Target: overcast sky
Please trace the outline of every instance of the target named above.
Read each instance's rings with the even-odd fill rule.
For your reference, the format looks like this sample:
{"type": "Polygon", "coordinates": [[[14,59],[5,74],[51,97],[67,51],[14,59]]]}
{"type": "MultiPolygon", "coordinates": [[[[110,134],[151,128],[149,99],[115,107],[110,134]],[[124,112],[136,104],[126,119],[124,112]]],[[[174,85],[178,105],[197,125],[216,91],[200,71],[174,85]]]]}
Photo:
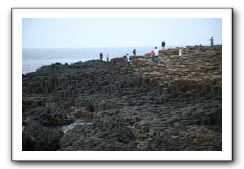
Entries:
{"type": "Polygon", "coordinates": [[[159,46],[164,39],[167,46],[199,45],[200,44],[206,45],[211,44],[209,40],[213,35],[215,44],[222,44],[222,20],[217,18],[195,19],[33,19],[29,18],[27,19],[23,19],[22,32],[22,42],[23,48],[73,48],[96,47],[128,47],[159,46]]]}

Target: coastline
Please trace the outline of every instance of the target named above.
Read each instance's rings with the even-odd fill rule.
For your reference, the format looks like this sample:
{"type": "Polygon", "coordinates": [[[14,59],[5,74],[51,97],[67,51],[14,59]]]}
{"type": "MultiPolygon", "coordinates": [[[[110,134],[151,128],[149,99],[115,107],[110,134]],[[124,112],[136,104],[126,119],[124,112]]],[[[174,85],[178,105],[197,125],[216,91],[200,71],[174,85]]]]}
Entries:
{"type": "MultiPolygon", "coordinates": [[[[118,57],[121,57],[127,54],[132,54],[132,50],[135,48],[137,50],[137,54],[142,56],[154,49],[154,47],[152,46],[146,46],[144,47],[118,47],[96,48],[26,48],[22,50],[22,62],[23,60],[22,69],[22,74],[26,74],[27,73],[37,71],[35,70],[41,67],[41,66],[54,64],[54,63],[58,62],[63,64],[67,63],[70,64],[75,63],[81,61],[83,62],[91,60],[95,60],[99,59],[99,53],[103,53],[104,55],[103,60],[106,61],[106,55],[108,54],[110,59],[118,57]]],[[[168,49],[181,48],[185,48],[188,46],[186,45],[181,45],[183,46],[177,45],[179,46],[170,46],[166,47],[166,51],[168,49]]]]}
{"type": "Polygon", "coordinates": [[[59,150],[63,151],[74,150],[84,150],[151,151],[187,151],[222,151],[221,123],[222,111],[222,45],[217,45],[212,47],[204,46],[189,46],[182,49],[182,56],[179,56],[179,48],[165,50],[160,52],[158,62],[150,62],[148,55],[134,59],[130,66],[124,58],[115,58],[108,62],[95,60],[70,64],[55,64],[44,66],[34,72],[23,75],[23,139],[23,150],[59,150]],[[66,133],[62,132],[62,127],[73,123],[78,119],[88,120],[92,125],[78,125],[66,133]]]}
{"type": "MultiPolygon", "coordinates": [[[[110,59],[123,56],[128,53],[130,53],[134,49],[131,47],[108,47],[106,48],[46,48],[37,48],[23,49],[22,52],[22,56],[23,60],[22,69],[23,69],[22,73],[25,74],[29,72],[32,72],[44,65],[50,65],[57,62],[64,64],[66,63],[70,64],[75,63],[80,61],[84,62],[90,60],[94,60],[99,59],[99,53],[103,52],[104,56],[103,60],[106,61],[106,55],[108,54],[110,59]]],[[[138,55],[143,55],[153,47],[139,47],[137,49],[136,47],[138,55]]]]}

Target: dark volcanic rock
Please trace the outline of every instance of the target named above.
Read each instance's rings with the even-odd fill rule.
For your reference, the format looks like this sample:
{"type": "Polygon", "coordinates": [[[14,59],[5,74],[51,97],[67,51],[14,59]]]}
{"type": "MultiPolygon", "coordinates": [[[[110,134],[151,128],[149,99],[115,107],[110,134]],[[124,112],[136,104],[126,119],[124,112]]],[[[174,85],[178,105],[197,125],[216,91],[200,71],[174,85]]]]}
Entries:
{"type": "Polygon", "coordinates": [[[69,150],[71,146],[73,150],[98,150],[109,151],[132,150],[136,148],[135,137],[132,130],[127,127],[125,122],[123,120],[116,118],[117,119],[110,118],[106,118],[106,120],[104,121],[98,121],[93,123],[93,125],[85,126],[79,126],[74,129],[70,132],[68,132],[64,135],[60,141],[60,142],[62,149],[59,150],[69,150]]]}
{"type": "Polygon", "coordinates": [[[58,63],[42,67],[35,72],[23,75],[23,99],[22,103],[23,109],[23,150],[95,150],[129,150],[150,150],[155,151],[160,150],[164,151],[179,150],[222,150],[222,72],[222,46],[207,47],[201,46],[182,48],[182,56],[178,57],[178,49],[169,49],[161,52],[157,63],[150,62],[150,58],[144,57],[134,57],[132,64],[128,65],[126,58],[114,58],[110,62],[96,61],[79,62],[71,65],[58,63]],[[81,124],[63,134],[62,127],[73,123],[78,119],[89,121],[89,125],[81,124]]]}
{"type": "Polygon", "coordinates": [[[60,129],[54,128],[50,128],[44,127],[41,125],[36,121],[32,121],[24,128],[22,136],[22,147],[23,151],[54,151],[60,148],[59,143],[59,139],[62,137],[63,133],[60,129]]]}

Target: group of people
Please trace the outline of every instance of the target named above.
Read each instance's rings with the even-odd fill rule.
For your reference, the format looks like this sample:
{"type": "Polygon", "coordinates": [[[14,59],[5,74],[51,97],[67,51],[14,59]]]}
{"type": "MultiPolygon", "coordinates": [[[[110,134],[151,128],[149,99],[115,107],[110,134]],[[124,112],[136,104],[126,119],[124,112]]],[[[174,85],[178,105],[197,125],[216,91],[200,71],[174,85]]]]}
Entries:
{"type": "MultiPolygon", "coordinates": [[[[154,47],[156,48],[152,51],[151,52],[152,61],[155,62],[159,61],[158,60],[158,55],[159,53],[157,47],[154,47]]],[[[133,57],[134,56],[136,56],[136,49],[133,49],[132,53],[133,53],[133,56],[132,56],[129,56],[128,52],[124,57],[126,57],[128,61],[128,64],[132,64],[131,63],[133,59],[133,57]]],[[[161,44],[162,46],[162,50],[164,50],[166,45],[165,41],[164,40],[161,44]]],[[[101,51],[100,56],[100,61],[104,60],[103,59],[103,54],[101,51]]],[[[106,58],[108,62],[109,60],[109,56],[107,53],[107,57],[106,58]]]]}
{"type": "Polygon", "coordinates": [[[152,51],[151,52],[152,62],[157,62],[158,60],[158,50],[156,46],[155,49],[152,51]]]}
{"type": "MultiPolygon", "coordinates": [[[[151,54],[152,62],[158,62],[158,56],[159,52],[156,46],[154,49],[154,50],[151,51],[151,54]]],[[[132,62],[133,58],[134,55],[135,57],[136,55],[136,49],[133,49],[132,53],[133,53],[133,56],[130,56],[129,55],[128,53],[124,56],[127,57],[128,61],[128,65],[129,64],[132,62]]],[[[214,44],[214,39],[212,36],[210,39],[210,46],[213,46],[214,44]]],[[[161,42],[162,51],[163,50],[164,50],[166,45],[165,41],[161,42]]],[[[103,54],[101,51],[100,55],[100,59],[102,62],[103,58],[103,54]]],[[[109,61],[109,55],[107,54],[106,60],[109,61]]],[[[182,53],[182,51],[179,52],[182,53]]],[[[181,55],[180,53],[179,55],[181,55]]]]}
{"type": "MultiPolygon", "coordinates": [[[[152,62],[158,62],[158,60],[159,52],[157,47],[155,47],[153,51],[151,51],[152,62]]],[[[162,43],[161,41],[162,50],[164,50],[166,45],[165,41],[163,41],[162,43]]]]}
{"type": "MultiPolygon", "coordinates": [[[[100,61],[104,60],[103,59],[103,53],[101,51],[100,56],[100,61]]],[[[107,57],[106,58],[108,62],[109,60],[109,55],[107,53],[107,57]]]]}

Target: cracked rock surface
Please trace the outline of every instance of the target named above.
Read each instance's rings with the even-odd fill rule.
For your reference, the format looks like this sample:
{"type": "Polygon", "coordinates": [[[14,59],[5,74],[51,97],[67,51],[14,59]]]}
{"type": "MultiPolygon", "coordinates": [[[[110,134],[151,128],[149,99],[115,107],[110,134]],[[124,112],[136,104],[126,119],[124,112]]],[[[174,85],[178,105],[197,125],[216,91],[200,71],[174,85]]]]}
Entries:
{"type": "Polygon", "coordinates": [[[203,46],[190,46],[182,48],[182,56],[178,56],[178,49],[169,49],[159,52],[159,62],[151,62],[147,55],[135,58],[130,66],[125,58],[116,58],[108,62],[95,60],[75,63],[70,65],[57,63],[42,67],[36,71],[22,76],[23,82],[22,105],[23,132],[22,136],[23,150],[30,151],[54,150],[65,151],[94,151],[98,150],[105,151],[222,151],[222,46],[207,47],[203,46]],[[72,128],[64,132],[63,128],[73,124],[72,128]],[[77,123],[77,120],[82,120],[82,123],[77,123]]]}

